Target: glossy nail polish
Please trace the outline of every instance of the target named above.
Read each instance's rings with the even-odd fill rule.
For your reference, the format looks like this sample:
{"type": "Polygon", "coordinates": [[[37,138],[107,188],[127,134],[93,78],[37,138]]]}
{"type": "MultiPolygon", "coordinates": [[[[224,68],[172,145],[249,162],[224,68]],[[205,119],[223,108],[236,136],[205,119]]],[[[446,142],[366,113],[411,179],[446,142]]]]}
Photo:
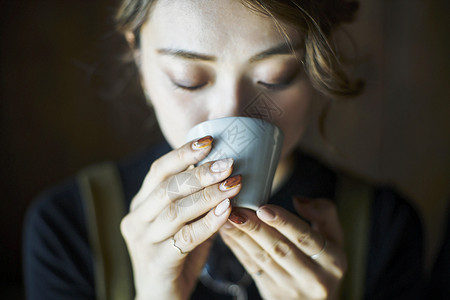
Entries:
{"type": "Polygon", "coordinates": [[[225,199],[218,205],[216,207],[214,211],[214,213],[216,216],[220,216],[228,209],[230,205],[230,201],[229,199],[225,199]]]}
{"type": "Polygon", "coordinates": [[[219,189],[222,191],[227,191],[236,187],[241,183],[241,175],[236,175],[229,178],[224,181],[219,185],[219,189]]]}
{"type": "Polygon", "coordinates": [[[202,138],[201,138],[196,141],[192,143],[191,148],[194,150],[200,150],[210,146],[211,145],[213,140],[212,136],[206,136],[202,138]]]}
{"type": "Polygon", "coordinates": [[[237,211],[232,211],[231,215],[229,216],[229,220],[234,223],[237,224],[243,224],[247,221],[247,217],[243,214],[237,211]]]}

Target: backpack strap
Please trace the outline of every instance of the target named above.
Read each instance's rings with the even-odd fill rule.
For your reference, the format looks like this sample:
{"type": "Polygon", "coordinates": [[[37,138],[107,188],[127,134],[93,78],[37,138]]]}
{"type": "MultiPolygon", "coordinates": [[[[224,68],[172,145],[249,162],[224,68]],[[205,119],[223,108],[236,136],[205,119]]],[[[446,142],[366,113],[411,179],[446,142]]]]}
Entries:
{"type": "MultiPolygon", "coordinates": [[[[103,163],[85,169],[78,174],[77,179],[84,204],[87,222],[89,239],[94,259],[96,299],[133,300],[134,291],[132,269],[127,249],[120,232],[120,222],[127,212],[124,206],[124,199],[120,177],[116,166],[112,163],[103,163]]],[[[345,248],[349,265],[342,287],[342,299],[358,300],[363,298],[365,286],[367,258],[370,234],[370,215],[372,200],[372,190],[370,185],[354,178],[341,174],[339,174],[336,195],[341,224],[344,230],[345,248]]]]}
{"type": "Polygon", "coordinates": [[[112,163],[108,162],[86,168],[78,174],[77,179],[83,201],[87,223],[88,231],[88,237],[93,254],[95,278],[96,299],[120,299],[122,300],[133,299],[134,289],[131,264],[126,246],[120,231],[120,222],[127,212],[124,203],[124,198],[120,176],[116,166],[112,163]]]}
{"type": "Polygon", "coordinates": [[[370,230],[371,221],[370,216],[372,201],[372,189],[370,185],[360,180],[341,174],[339,174],[336,195],[339,214],[344,233],[345,250],[348,261],[348,269],[344,279],[341,291],[342,299],[347,299],[356,300],[363,299],[365,287],[368,250],[369,246],[370,230]]]}

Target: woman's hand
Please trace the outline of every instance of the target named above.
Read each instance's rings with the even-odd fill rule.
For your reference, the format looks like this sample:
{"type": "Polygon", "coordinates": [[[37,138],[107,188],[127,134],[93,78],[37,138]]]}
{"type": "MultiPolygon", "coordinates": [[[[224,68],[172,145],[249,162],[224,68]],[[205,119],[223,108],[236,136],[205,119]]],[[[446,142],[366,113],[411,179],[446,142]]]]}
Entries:
{"type": "Polygon", "coordinates": [[[278,206],[272,205],[265,205],[256,212],[246,209],[234,209],[230,217],[230,221],[221,228],[220,233],[223,239],[253,278],[263,299],[337,299],[341,280],[347,267],[347,263],[343,248],[343,236],[335,205],[331,201],[324,199],[311,200],[303,198],[297,198],[294,202],[295,209],[305,218],[311,221],[312,227],[293,214],[278,206]]]}
{"type": "Polygon", "coordinates": [[[240,176],[234,176],[225,180],[231,174],[233,161],[229,159],[221,160],[216,163],[210,162],[194,168],[193,165],[205,158],[211,149],[212,137],[206,137],[194,142],[188,143],[178,149],[172,151],[158,159],[153,163],[139,191],[132,201],[129,214],[124,217],[121,223],[121,232],[126,242],[132,262],[136,293],[136,299],[186,299],[190,297],[208,254],[212,242],[211,238],[226,221],[231,212],[229,198],[237,195],[240,190],[240,176]]]}

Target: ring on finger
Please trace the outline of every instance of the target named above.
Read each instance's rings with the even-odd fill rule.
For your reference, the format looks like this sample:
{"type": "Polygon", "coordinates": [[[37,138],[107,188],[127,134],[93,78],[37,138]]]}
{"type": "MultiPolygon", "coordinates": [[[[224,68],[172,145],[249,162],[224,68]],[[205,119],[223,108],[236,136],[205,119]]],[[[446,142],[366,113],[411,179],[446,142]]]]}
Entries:
{"type": "Polygon", "coordinates": [[[174,236],[172,236],[172,239],[171,237],[173,247],[177,249],[182,255],[187,254],[190,252],[188,251],[184,251],[179,247],[176,245],[176,242],[174,236]]]}
{"type": "Polygon", "coordinates": [[[317,253],[316,254],[309,256],[312,258],[310,259],[316,260],[323,254],[327,246],[327,241],[324,237],[324,241],[322,249],[317,253]]]}
{"type": "Polygon", "coordinates": [[[258,276],[262,275],[263,271],[262,269],[258,269],[257,271],[252,274],[258,276]]]}

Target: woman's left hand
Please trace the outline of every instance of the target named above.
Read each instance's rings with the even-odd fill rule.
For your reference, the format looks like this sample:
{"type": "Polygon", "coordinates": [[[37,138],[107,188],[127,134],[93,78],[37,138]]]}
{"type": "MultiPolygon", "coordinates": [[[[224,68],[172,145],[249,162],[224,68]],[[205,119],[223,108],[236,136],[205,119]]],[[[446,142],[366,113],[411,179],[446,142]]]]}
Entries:
{"type": "Polygon", "coordinates": [[[347,262],[343,249],[343,235],[335,205],[328,199],[316,199],[312,200],[299,197],[293,200],[295,208],[300,215],[311,222],[311,226],[295,215],[276,205],[263,205],[256,213],[247,209],[234,209],[227,223],[221,228],[220,233],[223,239],[253,278],[263,299],[338,299],[339,287],[347,266],[347,262]]]}

